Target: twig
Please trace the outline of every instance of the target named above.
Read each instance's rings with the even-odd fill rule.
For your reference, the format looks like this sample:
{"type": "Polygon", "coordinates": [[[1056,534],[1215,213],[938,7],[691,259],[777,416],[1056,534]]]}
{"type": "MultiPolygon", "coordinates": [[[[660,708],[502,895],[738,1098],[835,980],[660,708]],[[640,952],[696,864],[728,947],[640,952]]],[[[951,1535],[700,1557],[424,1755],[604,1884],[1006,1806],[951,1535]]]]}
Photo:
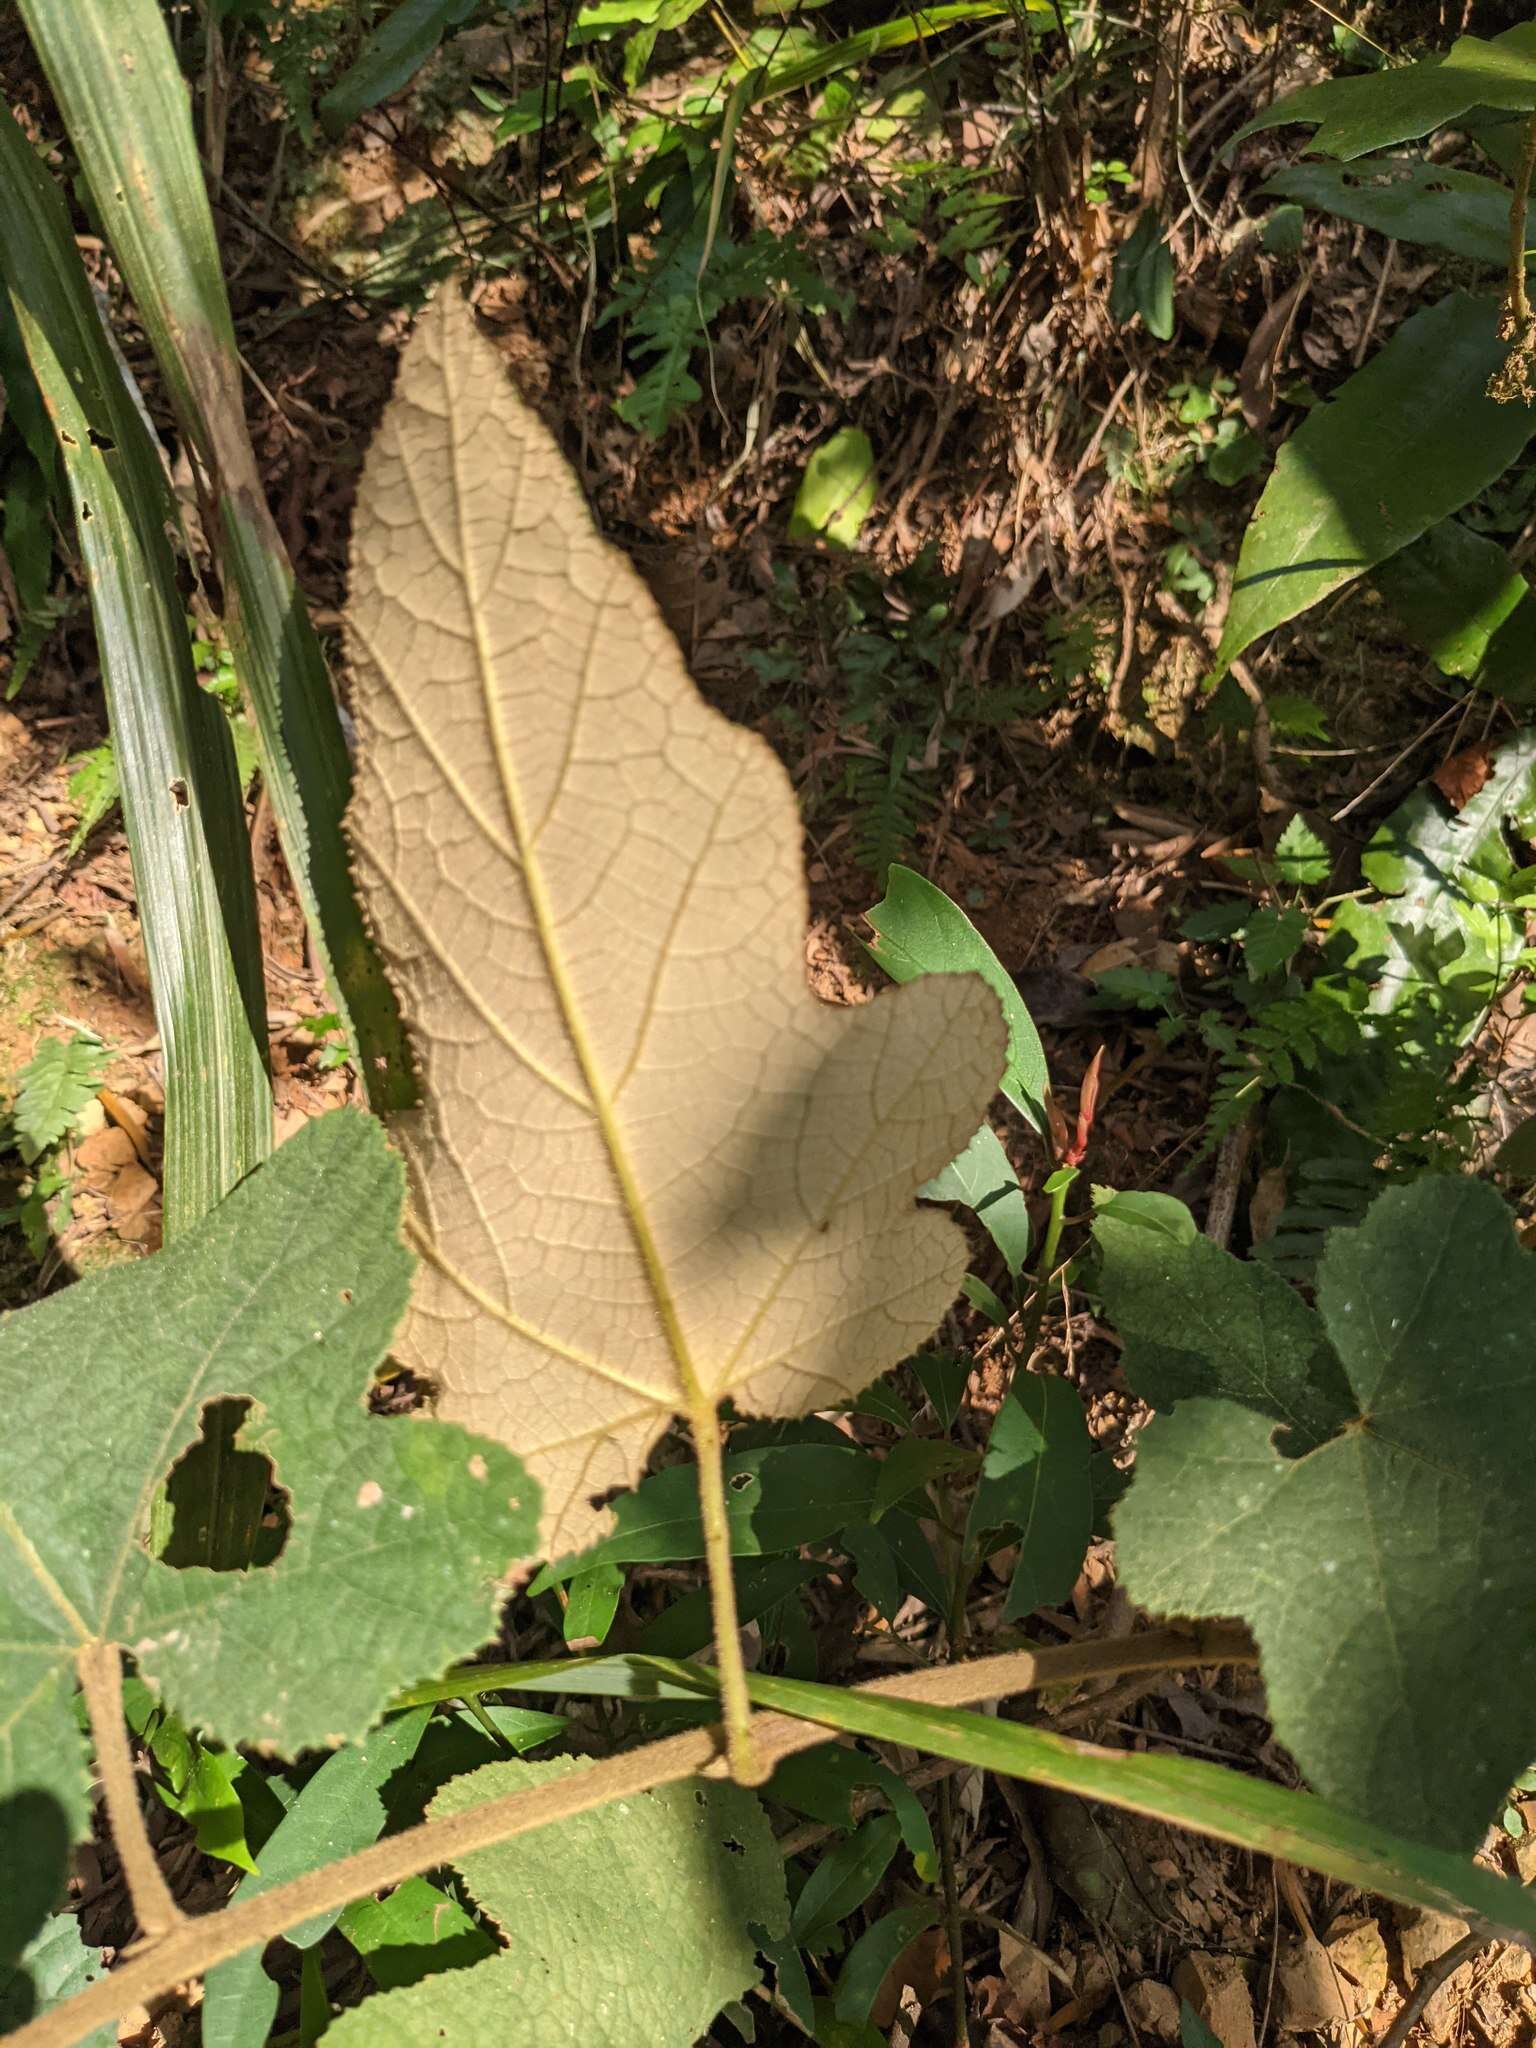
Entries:
{"type": "MultiPolygon", "coordinates": [[[[579,1772],[482,1803],[462,1813],[433,1818],[269,1891],[199,1919],[182,1920],[147,1953],[103,1977],[76,1996],[7,2037],[12,2048],[71,2048],[94,2028],[138,2004],[149,2005],[186,1980],[268,1941],[288,1927],[535,1829],[700,1774],[721,1775],[723,1766],[721,1730],[704,1726],[619,1754],[579,1772]]],[[[1258,1654],[1243,1629],[1211,1623],[1194,1630],[1165,1629],[1137,1637],[1007,1653],[874,1681],[851,1692],[936,1706],[965,1706],[1058,1684],[1142,1669],[1179,1669],[1217,1662],[1254,1663],[1258,1654]]],[[[750,1728],[759,1756],[770,1764],[829,1740],[826,1723],[775,1712],[755,1714],[750,1728]]],[[[414,1696],[453,1698],[465,1694],[467,1673],[458,1669],[436,1685],[414,1689],[414,1696]]]]}
{"type": "Polygon", "coordinates": [[[1378,2048],[1400,2048],[1435,1994],[1459,1968],[1490,1943],[1487,1933],[1474,1929],[1441,1956],[1426,1965],[1420,1972],[1412,1993],[1381,2040],[1378,2048]]]}
{"type": "Polygon", "coordinates": [[[1228,1248],[1235,1219],[1238,1195],[1252,1142],[1253,1132],[1251,1123],[1246,1119],[1225,1133],[1218,1152],[1204,1233],[1210,1240],[1224,1250],[1228,1248]]]}
{"type": "Polygon", "coordinates": [[[121,1656],[115,1645],[97,1640],[82,1644],[77,1656],[77,1671],[88,1713],[107,1813],[136,1919],[145,1942],[158,1943],[173,1931],[189,1924],[171,1895],[144,1826],[136,1774],[124,1719],[121,1656]]]}
{"type": "Polygon", "coordinates": [[[957,1879],[954,1840],[956,1819],[953,1780],[947,1777],[939,1787],[940,1821],[939,1842],[946,1931],[950,1952],[952,2004],[951,2011],[951,2048],[970,2048],[964,1944],[964,1926],[957,1879]]]}

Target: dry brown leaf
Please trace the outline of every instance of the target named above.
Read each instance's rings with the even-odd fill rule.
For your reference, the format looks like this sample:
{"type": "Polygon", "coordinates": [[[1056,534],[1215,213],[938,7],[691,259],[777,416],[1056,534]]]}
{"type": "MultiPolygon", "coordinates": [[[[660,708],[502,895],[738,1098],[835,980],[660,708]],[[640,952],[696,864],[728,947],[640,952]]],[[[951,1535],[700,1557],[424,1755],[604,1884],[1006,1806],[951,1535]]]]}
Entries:
{"type": "Polygon", "coordinates": [[[953,1223],[912,1196],[975,1132],[1002,1072],[1005,1033],[994,997],[973,977],[929,977],[851,1011],[817,1005],[805,988],[800,826],[788,780],[764,743],[704,706],[639,576],[594,530],[575,478],[453,289],[421,317],[366,469],[356,515],[350,627],[362,752],[352,827],[362,885],[412,1029],[424,1079],[424,1104],[394,1126],[410,1166],[418,1283],[399,1353],[440,1388],[439,1413],[514,1445],[544,1486],[547,1555],[589,1544],[602,1523],[593,1498],[636,1479],[650,1446],[674,1412],[708,1425],[725,1394],[752,1414],[793,1415],[853,1394],[927,1336],[958,1289],[965,1247],[953,1223]]]}
{"type": "Polygon", "coordinates": [[[1486,746],[1475,744],[1447,757],[1435,771],[1431,779],[1453,809],[1459,812],[1481,791],[1493,772],[1492,756],[1486,746]]]}

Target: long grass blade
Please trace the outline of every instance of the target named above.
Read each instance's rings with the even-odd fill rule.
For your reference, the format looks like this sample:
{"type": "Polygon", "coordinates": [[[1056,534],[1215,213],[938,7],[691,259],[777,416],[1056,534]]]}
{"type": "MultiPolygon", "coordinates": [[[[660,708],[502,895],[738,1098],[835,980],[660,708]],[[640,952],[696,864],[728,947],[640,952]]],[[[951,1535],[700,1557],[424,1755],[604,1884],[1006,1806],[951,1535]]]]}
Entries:
{"type": "Polygon", "coordinates": [[[0,268],[55,432],[86,566],[156,1015],[164,1052],[166,1101],[165,1226],[168,1236],[201,1216],[265,1156],[272,1142],[261,951],[243,810],[228,725],[220,708],[198,687],[167,528],[174,511],[162,461],[127,386],[75,245],[63,199],[7,109],[0,106],[0,268]]]}
{"type": "MultiPolygon", "coordinates": [[[[840,1688],[750,1672],[746,1683],[752,1703],[877,1741],[889,1742],[1115,1805],[1323,1873],[1367,1892],[1477,1921],[1536,1947],[1536,1899],[1525,1888],[1446,1851],[1388,1834],[1318,1797],[1199,1760],[1105,1748],[973,1709],[900,1698],[882,1685],[840,1688]]],[[[719,1694],[718,1672],[705,1664],[635,1655],[597,1655],[526,1663],[460,1667],[397,1698],[396,1708],[500,1692],[612,1697],[675,1706],[689,1697],[713,1705],[719,1694]]],[[[965,1697],[988,1699],[987,1667],[1018,1661],[1004,1656],[948,1669],[948,1678],[971,1677],[965,1697]]],[[[1048,1670],[1052,1651],[1039,1659],[1048,1670]]]]}
{"type": "Polygon", "coordinates": [[[177,417],[201,474],[206,528],[219,554],[229,608],[226,623],[235,664],[259,730],[264,774],[288,864],[329,972],[333,998],[348,1019],[370,1101],[381,1111],[405,1108],[414,1097],[414,1082],[397,1006],[374,953],[351,882],[341,822],[350,789],[350,765],[324,656],[262,489],[243,411],[240,363],[185,87],[157,0],[19,0],[20,12],[49,77],[98,213],[146,328],[177,417]]]}

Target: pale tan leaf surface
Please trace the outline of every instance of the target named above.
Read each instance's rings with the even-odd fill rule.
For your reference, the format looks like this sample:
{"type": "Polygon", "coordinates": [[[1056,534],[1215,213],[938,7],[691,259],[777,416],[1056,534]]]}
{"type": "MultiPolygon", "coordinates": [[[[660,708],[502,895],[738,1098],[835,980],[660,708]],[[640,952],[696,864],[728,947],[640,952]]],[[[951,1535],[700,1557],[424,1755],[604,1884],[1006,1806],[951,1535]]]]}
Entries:
{"type": "Polygon", "coordinates": [[[360,879],[423,1066],[424,1104],[394,1125],[409,1163],[420,1275],[400,1354],[440,1388],[439,1412],[517,1447],[546,1490],[545,1554],[584,1546],[601,1527],[592,1497],[632,1481],[668,1416],[702,1413],[728,1393],[753,1414],[793,1415],[858,1390],[928,1335],[957,1290],[965,1247],[946,1215],[914,1206],[914,1189],[965,1145],[994,1093],[1006,1051],[997,999],[974,977],[931,977],[850,1012],[819,1005],[804,987],[800,825],[788,780],[764,743],[704,706],[638,573],[596,534],[575,478],[451,287],[421,316],[366,469],[356,516],[350,624],[362,753],[352,823],[360,879]]]}

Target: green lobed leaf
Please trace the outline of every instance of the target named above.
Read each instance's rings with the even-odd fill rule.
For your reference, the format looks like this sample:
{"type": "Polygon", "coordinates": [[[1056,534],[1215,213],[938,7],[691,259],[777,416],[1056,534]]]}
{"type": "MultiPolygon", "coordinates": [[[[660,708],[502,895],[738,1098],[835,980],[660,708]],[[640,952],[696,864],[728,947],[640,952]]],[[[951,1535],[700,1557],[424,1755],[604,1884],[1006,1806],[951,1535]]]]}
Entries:
{"type": "MultiPolygon", "coordinates": [[[[100,1951],[88,1948],[81,1937],[77,1914],[67,1911],[49,1916],[13,1965],[0,1960],[0,2034],[7,2034],[71,1998],[106,1973],[100,1951]]],[[[117,2048],[119,2035],[116,2023],[108,2022],[81,2037],[80,2048],[117,2048]]]]}
{"type": "MultiPolygon", "coordinates": [[[[339,2017],[327,2034],[338,2048],[482,2048],[492,2038],[500,2048],[691,2048],[722,2008],[758,1982],[757,1936],[782,1937],[788,1921],[782,1865],[760,1801],[737,1786],[697,1779],[636,1795],[460,1859],[464,1883],[484,1913],[499,1926],[506,1946],[488,1960],[367,2001],[339,2017]]],[[[591,1767],[584,1759],[560,1758],[547,1763],[495,1763],[449,1783],[432,1803],[434,1818],[591,1767]]]]}
{"type": "Polygon", "coordinates": [[[1280,453],[1242,544],[1230,607],[1216,661],[1222,670],[1257,638],[1390,557],[1485,489],[1519,456],[1536,427],[1536,406],[1495,403],[1484,390],[1508,352],[1498,335],[1498,301],[1454,292],[1406,320],[1382,349],[1308,416],[1280,453]]]}
{"type": "Polygon", "coordinates": [[[1378,567],[1373,580],[1409,635],[1426,649],[1443,673],[1460,677],[1521,704],[1536,700],[1536,592],[1500,544],[1451,518],[1433,527],[1416,542],[1378,567]]]}
{"type": "Polygon", "coordinates": [[[1271,177],[1256,196],[1293,199],[1400,241],[1442,249],[1502,272],[1509,261],[1511,189],[1493,178],[1411,158],[1380,158],[1351,167],[1335,162],[1310,162],[1290,167],[1271,177]]]}
{"type": "Polygon", "coordinates": [[[413,1262],[398,1238],[404,1173],[376,1124],[346,1109],[312,1122],[172,1247],[147,1260],[105,1271],[0,1322],[0,1400],[7,1418],[0,1469],[0,1706],[10,1737],[0,1756],[0,1794],[28,1787],[48,1796],[77,1838],[88,1825],[84,1760],[71,1700],[77,1651],[100,1640],[130,1647],[143,1676],[184,1719],[226,1742],[259,1741],[285,1752],[361,1736],[395,1690],[481,1644],[493,1632],[507,1566],[532,1548],[536,1493],[514,1456],[449,1424],[369,1417],[362,1399],[404,1308],[413,1262]],[[269,1457],[289,1500],[291,1527],[277,1562],[248,1572],[179,1571],[147,1554],[150,1506],[167,1470],[197,1437],[200,1410],[226,1396],[250,1401],[240,1446],[269,1457]],[[60,1360],[86,1398],[60,1400],[60,1360]],[[281,1645],[281,1654],[252,1658],[250,1644],[281,1645]]]}
{"type": "Polygon", "coordinates": [[[1526,111],[1536,107],[1536,24],[1525,22],[1488,41],[1471,35],[1458,38],[1444,56],[1355,76],[1327,80],[1283,96],[1248,123],[1234,140],[1238,143],[1257,131],[1292,122],[1317,123],[1309,148],[1343,160],[1417,138],[1475,108],[1526,111]]]}
{"type": "Polygon", "coordinates": [[[1517,865],[1505,839],[1506,824],[1528,835],[1536,828],[1536,733],[1513,736],[1497,754],[1486,785],[1457,813],[1431,788],[1418,788],[1374,833],[1361,860],[1363,875],[1383,894],[1384,903],[1346,902],[1337,907],[1335,929],[1352,951],[1334,956],[1371,978],[1366,1011],[1376,1017],[1411,1015],[1426,1042],[1438,1035],[1456,1043],[1469,1036],[1514,968],[1520,947],[1522,920],[1498,903],[1513,881],[1517,865]]]}
{"type": "Polygon", "coordinates": [[[1324,841],[1308,824],[1304,816],[1298,812],[1288,822],[1276,843],[1274,859],[1280,879],[1288,884],[1315,886],[1326,882],[1332,867],[1332,858],[1324,841]]]}
{"type": "Polygon", "coordinates": [[[1265,1266],[1237,1260],[1200,1234],[1180,1239],[1107,1206],[1097,1213],[1093,1229],[1100,1262],[1096,1285],[1125,1344],[1124,1371],[1133,1390],[1160,1412],[1203,1396],[1224,1395],[1287,1429],[1292,1452],[1321,1445],[1350,1415],[1349,1389],[1314,1316],[1294,1290],[1265,1266]]]}
{"type": "MultiPolygon", "coordinates": [[[[1258,1638],[1275,1732],[1320,1793],[1374,1823],[1406,1827],[1422,1841],[1470,1850],[1536,1741],[1536,1643],[1508,1621],[1536,1603],[1536,1569],[1526,1537],[1530,1472],[1536,1452],[1536,1370],[1529,1339],[1536,1308],[1536,1261],[1517,1244],[1508,1210],[1492,1187],[1466,1179],[1429,1179],[1381,1195],[1357,1229],[1333,1231],[1320,1264],[1316,1314],[1293,1297],[1294,1357],[1305,1352],[1304,1325],[1351,1393],[1332,1435],[1303,1454],[1273,1430],[1274,1404],[1254,1395],[1268,1364],[1240,1307],[1254,1296],[1245,1266],[1221,1251],[1185,1248],[1177,1296],[1165,1298],[1163,1315],[1200,1347],[1209,1398],[1182,1399],[1139,1438],[1136,1477],[1114,1520],[1120,1568],[1131,1597],[1158,1614],[1242,1616],[1258,1638]]],[[[1133,1386],[1148,1347],[1133,1319],[1125,1364],[1133,1386]]]]}
{"type": "Polygon", "coordinates": [[[869,953],[894,981],[905,984],[929,973],[977,973],[990,985],[1002,1004],[1009,1034],[1008,1061],[1001,1091],[1038,1134],[1045,1131],[1044,1101],[1048,1090],[1048,1073],[1039,1035],[1016,983],[962,909],[932,883],[904,866],[889,867],[886,896],[865,915],[877,935],[869,953]]]}
{"type": "Polygon", "coordinates": [[[1287,966],[1302,945],[1309,923],[1309,914],[1303,907],[1292,906],[1281,909],[1260,908],[1246,919],[1241,935],[1245,965],[1250,976],[1261,979],[1287,966]]]}

